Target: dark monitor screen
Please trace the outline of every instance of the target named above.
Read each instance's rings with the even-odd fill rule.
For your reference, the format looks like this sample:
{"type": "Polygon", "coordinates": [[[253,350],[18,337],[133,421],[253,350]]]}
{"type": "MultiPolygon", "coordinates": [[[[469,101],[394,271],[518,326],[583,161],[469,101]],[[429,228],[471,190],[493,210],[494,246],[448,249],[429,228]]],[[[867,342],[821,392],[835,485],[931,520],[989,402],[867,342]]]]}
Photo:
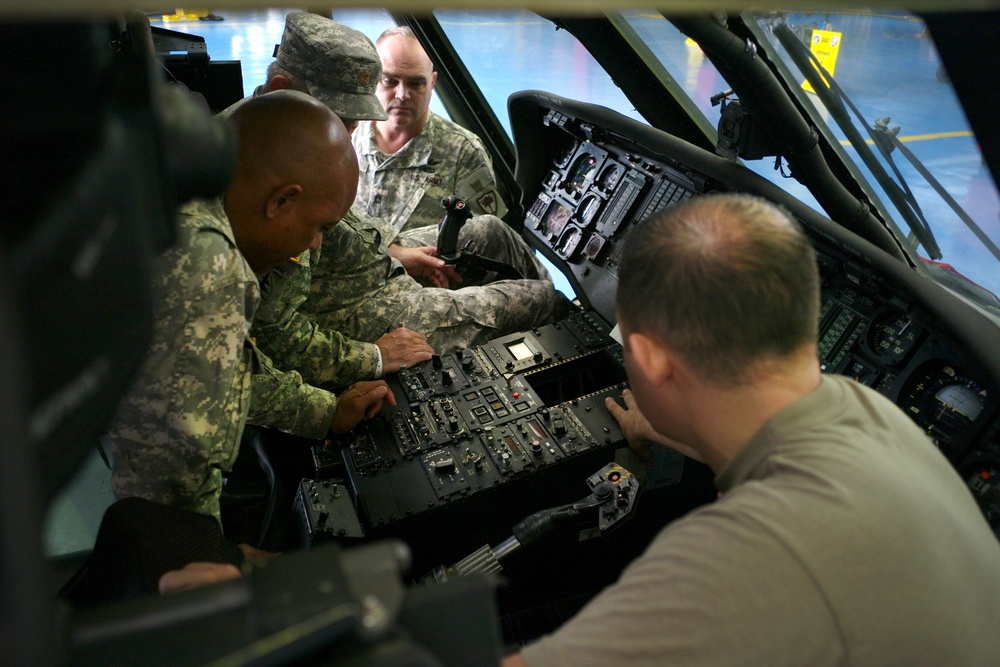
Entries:
{"type": "Polygon", "coordinates": [[[151,35],[154,50],[158,59],[168,71],[171,80],[182,83],[190,90],[201,94],[206,100],[212,112],[217,113],[244,97],[244,92],[241,65],[240,61],[212,61],[207,51],[207,46],[203,37],[158,27],[151,27],[151,35]]]}
{"type": "Polygon", "coordinates": [[[204,96],[212,112],[217,113],[244,97],[242,70],[240,61],[212,61],[207,64],[195,65],[189,62],[175,61],[170,57],[165,64],[173,79],[184,84],[192,91],[200,93],[204,96]]]}

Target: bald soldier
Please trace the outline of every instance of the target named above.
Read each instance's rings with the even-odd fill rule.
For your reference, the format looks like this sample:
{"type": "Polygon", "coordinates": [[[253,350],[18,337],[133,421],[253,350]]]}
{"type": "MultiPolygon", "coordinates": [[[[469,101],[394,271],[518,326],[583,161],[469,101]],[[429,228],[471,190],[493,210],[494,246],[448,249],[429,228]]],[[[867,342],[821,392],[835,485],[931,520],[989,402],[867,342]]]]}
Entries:
{"type": "Polygon", "coordinates": [[[314,438],[344,432],[378,412],[386,399],[394,405],[394,398],[383,381],[359,382],[338,396],[303,383],[299,374],[278,372],[247,335],[261,298],[259,277],[291,256],[319,246],[325,233],[341,219],[353,201],[357,168],[345,127],[326,106],[304,94],[286,91],[249,101],[231,116],[240,138],[240,157],[230,187],[221,199],[191,201],[179,211],[177,243],[157,259],[154,268],[154,331],[146,360],[120,404],[108,434],[115,458],[111,484],[117,498],[136,496],[218,517],[222,475],[235,461],[245,420],[250,413],[254,422],[314,438]]]}

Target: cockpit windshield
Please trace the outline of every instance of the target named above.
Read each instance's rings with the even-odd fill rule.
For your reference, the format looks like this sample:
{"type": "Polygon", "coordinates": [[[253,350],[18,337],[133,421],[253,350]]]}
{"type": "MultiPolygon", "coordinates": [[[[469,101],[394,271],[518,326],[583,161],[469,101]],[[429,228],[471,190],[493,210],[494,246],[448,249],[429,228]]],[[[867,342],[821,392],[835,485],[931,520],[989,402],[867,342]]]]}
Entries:
{"type": "MultiPolygon", "coordinates": [[[[919,271],[995,310],[1000,292],[1000,196],[924,22],[904,11],[880,12],[853,10],[809,14],[779,11],[742,14],[749,38],[786,85],[801,112],[846,166],[837,169],[893,235],[919,271]],[[819,62],[833,77],[828,96],[816,93],[795,59],[819,62]]],[[[434,14],[502,123],[506,123],[506,96],[517,90],[533,88],[608,107],[643,122],[648,122],[629,100],[628,82],[606,74],[576,37],[546,19],[527,11],[477,12],[438,9],[434,14]],[[547,50],[546,62],[526,62],[509,46],[527,35],[547,50]]],[[[604,14],[632,50],[639,55],[671,97],[676,98],[707,138],[716,143],[723,110],[737,98],[728,94],[734,83],[723,77],[697,43],[682,32],[669,17],[651,8],[604,14]]],[[[829,216],[811,191],[795,178],[785,160],[741,154],[738,159],[797,198],[829,216]]]]}
{"type": "MultiPolygon", "coordinates": [[[[978,144],[923,21],[910,13],[855,11],[806,14],[780,11],[758,12],[743,17],[758,47],[802,103],[811,124],[828,137],[867,195],[868,203],[930,275],[992,307],[996,299],[975,289],[975,285],[1000,295],[1000,205],[996,185],[981,156],[978,144]],[[827,85],[820,72],[828,73],[827,85]]],[[[728,85],[692,40],[686,38],[657,12],[623,13],[625,20],[713,126],[718,128],[728,85]]],[[[749,159],[741,155],[748,166],[808,203],[817,204],[788,175],[782,162],[772,157],[749,159]]]]}
{"type": "MultiPolygon", "coordinates": [[[[924,21],[904,11],[854,10],[811,13],[776,11],[747,12],[729,20],[742,22],[741,33],[787,90],[795,111],[825,143],[828,161],[837,161],[834,172],[879,220],[916,269],[998,313],[1000,286],[1000,195],[924,21]],[[816,91],[808,77],[820,66],[830,74],[830,85],[816,91]]],[[[506,103],[510,94],[530,88],[607,107],[634,119],[675,133],[649,114],[650,107],[670,105],[686,118],[687,140],[700,135],[704,148],[719,147],[719,122],[739,104],[732,73],[721,73],[700,45],[680,30],[678,18],[651,8],[604,12],[592,25],[517,9],[489,10],[436,9],[432,16],[456,57],[474,83],[505,133],[511,135],[506,103]],[[625,57],[628,50],[635,54],[628,67],[615,72],[607,64],[625,57]],[[636,88],[662,86],[662,90],[642,92],[651,103],[636,104],[636,88]],[[594,54],[594,45],[613,40],[612,53],[594,54]],[[653,78],[634,78],[632,70],[641,63],[653,78]],[[530,56],[517,47],[527,41],[534,45],[530,56]]],[[[784,158],[734,150],[734,157],[802,202],[836,220],[784,158]]],[[[378,9],[338,9],[333,16],[373,37],[398,21],[390,12],[378,9]]],[[[274,12],[273,34],[261,40],[270,46],[280,38],[283,12],[274,12]]],[[[430,108],[457,120],[448,100],[436,96],[430,108]]],[[[248,92],[262,80],[264,72],[244,71],[248,92]]],[[[232,56],[238,58],[246,44],[234,42],[232,56]]],[[[206,31],[205,24],[180,30],[206,31]]]]}

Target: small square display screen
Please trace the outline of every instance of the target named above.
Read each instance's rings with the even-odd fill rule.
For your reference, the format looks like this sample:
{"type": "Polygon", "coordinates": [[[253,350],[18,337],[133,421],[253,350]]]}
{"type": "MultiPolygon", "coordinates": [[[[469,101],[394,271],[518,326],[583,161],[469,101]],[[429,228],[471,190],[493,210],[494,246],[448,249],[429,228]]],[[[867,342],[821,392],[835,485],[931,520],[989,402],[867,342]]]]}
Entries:
{"type": "Polygon", "coordinates": [[[510,344],[506,346],[508,351],[513,357],[515,360],[519,361],[531,358],[533,354],[530,348],[522,341],[510,344]]]}

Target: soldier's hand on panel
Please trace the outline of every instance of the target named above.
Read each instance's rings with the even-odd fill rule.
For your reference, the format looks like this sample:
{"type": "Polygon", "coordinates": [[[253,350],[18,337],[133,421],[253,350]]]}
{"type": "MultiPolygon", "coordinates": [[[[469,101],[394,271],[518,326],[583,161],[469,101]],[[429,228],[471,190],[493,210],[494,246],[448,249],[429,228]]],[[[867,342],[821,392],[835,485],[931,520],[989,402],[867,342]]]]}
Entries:
{"type": "Polygon", "coordinates": [[[361,422],[372,418],[380,412],[385,402],[392,406],[396,406],[396,399],[386,383],[381,380],[357,382],[338,396],[338,404],[330,430],[331,435],[344,433],[353,428],[361,422]]]}
{"type": "Polygon", "coordinates": [[[396,372],[405,367],[412,367],[417,364],[432,358],[434,350],[422,334],[404,327],[400,327],[381,336],[374,342],[381,350],[383,375],[396,372]]]}
{"type": "Polygon", "coordinates": [[[669,447],[694,460],[702,461],[701,457],[690,447],[665,437],[657,432],[637,407],[634,397],[629,389],[623,389],[622,398],[625,404],[624,408],[612,397],[605,398],[605,403],[610,413],[617,421],[631,449],[646,463],[652,463],[653,459],[651,448],[653,444],[659,444],[669,447]]]}

